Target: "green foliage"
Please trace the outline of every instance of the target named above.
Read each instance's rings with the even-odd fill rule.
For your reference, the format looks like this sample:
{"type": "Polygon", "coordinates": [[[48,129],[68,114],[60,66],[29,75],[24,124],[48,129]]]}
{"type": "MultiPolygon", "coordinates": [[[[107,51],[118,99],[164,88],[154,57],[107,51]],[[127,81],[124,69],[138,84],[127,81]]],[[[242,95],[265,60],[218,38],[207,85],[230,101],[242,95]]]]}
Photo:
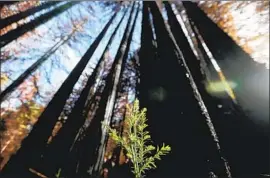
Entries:
{"type": "Polygon", "coordinates": [[[56,178],[62,178],[60,177],[61,175],[61,169],[62,168],[58,169],[58,171],[56,175],[55,174],[56,178]]]}
{"type": "Polygon", "coordinates": [[[118,134],[116,130],[111,128],[107,125],[103,124],[108,130],[111,137],[116,143],[121,145],[127,152],[127,156],[133,164],[132,171],[136,178],[140,178],[144,175],[146,170],[155,169],[156,167],[155,160],[161,160],[161,156],[168,154],[171,150],[170,146],[164,144],[160,147],[156,147],[150,144],[151,138],[149,132],[145,130],[147,127],[146,120],[147,122],[146,115],[146,108],[143,108],[140,112],[139,107],[139,101],[136,99],[133,106],[131,108],[128,104],[127,107],[128,115],[125,121],[127,126],[126,130],[127,130],[123,137],[118,134]]]}

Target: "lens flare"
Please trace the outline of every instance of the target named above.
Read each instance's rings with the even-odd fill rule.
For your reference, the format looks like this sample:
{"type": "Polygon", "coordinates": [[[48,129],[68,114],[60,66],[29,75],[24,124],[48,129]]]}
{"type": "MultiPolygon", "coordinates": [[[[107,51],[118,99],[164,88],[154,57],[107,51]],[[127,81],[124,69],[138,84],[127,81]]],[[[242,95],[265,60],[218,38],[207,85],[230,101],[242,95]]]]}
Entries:
{"type": "Polygon", "coordinates": [[[221,80],[222,81],[219,81],[209,82],[206,87],[207,91],[210,93],[223,93],[227,92],[230,97],[234,100],[236,99],[234,94],[233,89],[235,89],[237,87],[237,83],[233,81],[225,81],[225,82],[221,80]]]}

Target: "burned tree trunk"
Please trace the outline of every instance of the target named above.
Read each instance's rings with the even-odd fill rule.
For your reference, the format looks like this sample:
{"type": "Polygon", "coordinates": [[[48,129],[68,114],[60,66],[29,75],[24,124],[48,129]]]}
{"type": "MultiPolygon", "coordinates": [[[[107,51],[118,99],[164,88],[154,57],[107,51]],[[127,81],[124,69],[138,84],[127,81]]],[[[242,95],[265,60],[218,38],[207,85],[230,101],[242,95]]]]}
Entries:
{"type": "Polygon", "coordinates": [[[62,110],[73,88],[77,81],[90,59],[98,45],[104,36],[115,17],[117,13],[116,11],[115,13],[105,26],[79,62],[72,71],[64,82],[39,118],[37,122],[28,136],[23,140],[21,148],[18,151],[10,160],[1,173],[5,176],[6,175],[22,175],[25,171],[27,172],[28,168],[33,165],[40,155],[44,149],[47,143],[47,141],[62,110]],[[13,171],[16,170],[16,172],[13,171]]]}

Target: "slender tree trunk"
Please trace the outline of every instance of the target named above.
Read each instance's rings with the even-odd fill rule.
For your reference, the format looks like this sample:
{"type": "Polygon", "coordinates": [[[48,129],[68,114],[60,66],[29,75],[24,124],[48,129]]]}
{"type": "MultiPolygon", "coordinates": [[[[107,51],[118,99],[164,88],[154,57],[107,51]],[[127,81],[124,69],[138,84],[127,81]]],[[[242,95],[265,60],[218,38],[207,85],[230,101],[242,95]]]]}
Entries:
{"type": "Polygon", "coordinates": [[[41,10],[49,8],[59,3],[60,3],[60,1],[56,1],[54,2],[47,2],[40,5],[32,8],[20,13],[14,15],[6,18],[1,21],[0,25],[0,29],[12,24],[13,23],[25,18],[34,14],[37,12],[41,11],[41,10]]]}
{"type": "Polygon", "coordinates": [[[61,168],[66,161],[68,153],[73,142],[79,130],[83,125],[87,116],[85,111],[87,111],[90,103],[91,103],[92,97],[90,92],[95,83],[97,76],[98,72],[102,67],[102,63],[105,59],[105,55],[108,51],[111,46],[117,32],[124,18],[127,11],[125,11],[124,15],[118,24],[109,40],[99,61],[91,75],[88,79],[86,85],[82,91],[72,110],[71,114],[69,115],[67,120],[56,136],[52,141],[52,143],[48,146],[48,150],[46,150],[42,160],[40,164],[35,166],[39,170],[49,176],[53,176],[59,168],[61,168]]]}
{"type": "Polygon", "coordinates": [[[116,11],[115,13],[105,26],[101,32],[75,67],[72,71],[59,89],[54,96],[44,111],[41,115],[28,136],[23,141],[21,147],[17,152],[16,155],[12,156],[8,163],[4,168],[2,172],[1,171],[2,175],[20,175],[21,172],[25,172],[29,167],[33,165],[38,158],[42,152],[47,143],[47,141],[62,110],[74,86],[78,80],[80,76],[93,54],[95,50],[104,36],[115,17],[117,13],[116,11]],[[13,171],[16,170],[16,172],[13,171]]]}
{"type": "Polygon", "coordinates": [[[73,29],[71,33],[68,36],[64,37],[59,41],[52,47],[42,56],[34,63],[22,74],[11,84],[2,92],[0,94],[0,102],[4,101],[19,85],[35,71],[53,54],[64,44],[71,39],[76,32],[78,30],[76,29],[82,25],[83,24],[81,24],[77,26],[77,28],[73,29]]]}
{"type": "Polygon", "coordinates": [[[101,97],[96,114],[92,120],[86,132],[86,135],[83,142],[84,147],[82,151],[83,151],[82,156],[80,163],[79,171],[87,176],[87,172],[91,174],[91,173],[95,173],[94,164],[97,162],[100,143],[102,136],[102,130],[103,126],[101,125],[101,121],[105,120],[106,124],[109,122],[105,118],[110,118],[110,114],[108,111],[109,104],[115,99],[115,85],[119,82],[120,73],[123,61],[127,55],[128,51],[127,46],[129,45],[127,42],[128,34],[129,28],[130,30],[131,19],[134,9],[134,2],[123,36],[120,45],[110,72],[106,78],[106,84],[101,96],[101,97]]]}
{"type": "Polygon", "coordinates": [[[56,8],[49,12],[44,14],[32,21],[13,30],[1,36],[0,37],[0,48],[3,47],[27,32],[28,32],[34,29],[40,25],[45,23],[54,17],[60,14],[70,8],[78,2],[69,2],[56,8]]]}

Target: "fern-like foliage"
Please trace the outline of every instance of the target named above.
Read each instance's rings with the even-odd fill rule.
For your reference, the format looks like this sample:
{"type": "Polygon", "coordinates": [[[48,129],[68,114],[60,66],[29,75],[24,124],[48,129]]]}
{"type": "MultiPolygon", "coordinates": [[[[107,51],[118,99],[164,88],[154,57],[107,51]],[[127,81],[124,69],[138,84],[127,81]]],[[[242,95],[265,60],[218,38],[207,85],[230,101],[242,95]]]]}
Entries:
{"type": "Polygon", "coordinates": [[[127,109],[128,113],[125,120],[126,124],[126,136],[120,136],[116,130],[111,128],[107,125],[102,124],[108,129],[108,132],[111,137],[116,143],[121,145],[127,152],[127,156],[133,164],[132,171],[136,178],[142,178],[146,170],[155,169],[156,167],[155,160],[161,160],[161,156],[168,154],[171,150],[170,146],[164,144],[160,147],[156,147],[150,144],[152,142],[150,134],[146,129],[148,125],[146,123],[147,119],[146,118],[146,107],[141,110],[139,108],[139,101],[136,99],[133,106],[127,105],[127,109]]]}

